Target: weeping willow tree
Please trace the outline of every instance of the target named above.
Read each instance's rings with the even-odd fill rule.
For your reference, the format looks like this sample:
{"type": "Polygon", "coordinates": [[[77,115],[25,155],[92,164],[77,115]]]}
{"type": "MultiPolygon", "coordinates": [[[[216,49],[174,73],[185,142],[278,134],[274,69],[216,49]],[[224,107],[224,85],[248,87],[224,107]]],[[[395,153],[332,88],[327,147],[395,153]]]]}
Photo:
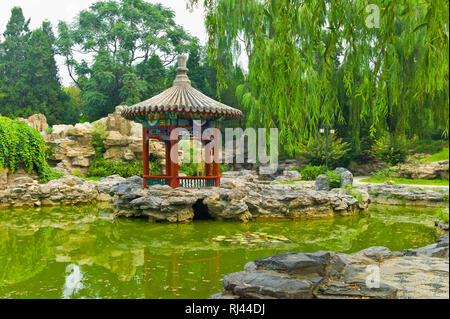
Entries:
{"type": "MultiPolygon", "coordinates": [[[[227,54],[235,59],[244,51],[249,57],[248,74],[244,83],[237,87],[236,94],[244,108],[248,125],[255,127],[279,127],[280,144],[286,154],[292,155],[298,144],[308,142],[323,125],[344,125],[357,145],[362,127],[366,127],[372,136],[384,131],[396,135],[423,135],[431,128],[441,128],[444,134],[448,133],[448,100],[449,0],[307,0],[204,0],[202,3],[206,11],[206,25],[209,36],[208,47],[211,61],[220,61],[219,57],[227,54]]],[[[220,90],[227,86],[220,63],[216,63],[220,90]]],[[[189,0],[189,5],[198,5],[202,0],[189,0]]]]}

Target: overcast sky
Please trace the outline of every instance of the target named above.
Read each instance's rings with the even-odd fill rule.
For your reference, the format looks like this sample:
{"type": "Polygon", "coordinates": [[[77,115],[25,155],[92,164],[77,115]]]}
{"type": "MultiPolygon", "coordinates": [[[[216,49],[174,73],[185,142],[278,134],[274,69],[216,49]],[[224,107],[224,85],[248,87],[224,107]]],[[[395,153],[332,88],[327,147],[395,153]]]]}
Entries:
{"type": "MultiPolygon", "coordinates": [[[[11,9],[16,6],[21,7],[26,19],[31,19],[30,26],[32,30],[41,26],[42,22],[47,19],[52,23],[55,33],[57,24],[61,20],[71,22],[74,18],[81,10],[85,9],[98,0],[0,0],[0,35],[4,32],[8,21],[10,17],[11,9]]],[[[198,37],[201,43],[205,46],[207,39],[207,34],[204,25],[204,14],[202,8],[195,8],[192,12],[186,9],[186,0],[146,0],[147,2],[156,3],[158,2],[171,9],[175,12],[175,22],[180,25],[192,35],[198,37]]],[[[60,75],[63,85],[69,85],[71,81],[65,68],[61,57],[57,57],[57,61],[60,71],[60,75]]]]}

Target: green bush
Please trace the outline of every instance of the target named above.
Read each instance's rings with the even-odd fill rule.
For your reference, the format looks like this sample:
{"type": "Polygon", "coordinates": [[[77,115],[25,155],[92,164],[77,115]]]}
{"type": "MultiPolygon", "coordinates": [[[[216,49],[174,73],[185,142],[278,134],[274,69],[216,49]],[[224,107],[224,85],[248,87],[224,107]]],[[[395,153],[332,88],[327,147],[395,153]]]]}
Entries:
{"type": "MultiPolygon", "coordinates": [[[[127,178],[135,175],[139,176],[143,176],[143,168],[141,162],[133,161],[129,163],[109,161],[102,158],[96,158],[92,163],[88,170],[87,175],[89,177],[97,176],[100,177],[105,177],[113,175],[119,175],[125,178],[127,178]]],[[[155,161],[151,161],[149,165],[151,175],[159,175],[160,173],[159,164],[155,161]]]]}
{"type": "Polygon", "coordinates": [[[445,223],[449,223],[449,210],[447,209],[442,209],[436,216],[439,220],[445,223]]]}
{"type": "Polygon", "coordinates": [[[47,159],[52,150],[49,146],[46,145],[43,138],[40,133],[23,122],[0,116],[0,168],[7,168],[13,172],[22,167],[30,173],[35,169],[41,182],[47,182],[50,180],[60,178],[63,174],[57,172],[47,164],[47,159]]]}
{"type": "MultiPolygon", "coordinates": [[[[179,166],[179,173],[183,173],[187,175],[185,176],[197,176],[197,175],[199,172],[199,164],[197,163],[186,163],[182,162],[179,166]]],[[[223,173],[223,172],[227,171],[227,169],[225,165],[220,165],[219,168],[219,174],[223,173]]]]}
{"type": "Polygon", "coordinates": [[[391,165],[395,165],[402,162],[405,162],[409,152],[409,148],[411,144],[404,135],[400,137],[396,136],[388,135],[380,138],[376,141],[373,147],[373,151],[375,155],[378,159],[387,163],[391,165]]]}
{"type": "Polygon", "coordinates": [[[330,188],[340,188],[341,183],[342,179],[342,175],[340,172],[336,171],[328,171],[327,173],[328,181],[330,188]]]}
{"type": "Polygon", "coordinates": [[[53,128],[50,126],[48,126],[45,131],[47,135],[48,134],[51,134],[53,132],[53,128]]]}
{"type": "Polygon", "coordinates": [[[358,203],[362,204],[361,203],[363,202],[363,198],[361,193],[353,190],[357,188],[353,188],[351,185],[347,185],[345,188],[346,193],[351,196],[358,200],[358,203]]]}
{"type": "Polygon", "coordinates": [[[94,127],[92,133],[92,144],[94,148],[95,152],[96,158],[103,158],[103,155],[106,151],[104,144],[104,140],[107,138],[107,134],[105,126],[101,123],[100,122],[92,124],[94,127]]]}
{"type": "Polygon", "coordinates": [[[299,171],[301,175],[303,180],[309,180],[307,181],[315,180],[319,174],[325,174],[325,166],[321,165],[322,166],[305,165],[307,166],[302,167],[299,171]]]}
{"type": "Polygon", "coordinates": [[[372,173],[372,176],[377,177],[398,177],[398,166],[394,166],[390,167],[387,167],[379,170],[372,173]]]}
{"type": "Polygon", "coordinates": [[[410,154],[419,153],[433,154],[442,151],[442,150],[448,141],[447,142],[443,140],[421,140],[417,139],[413,142],[412,143],[411,148],[409,151],[410,154]]]}
{"type": "MultiPolygon", "coordinates": [[[[306,161],[310,165],[314,166],[318,166],[325,165],[326,157],[326,140],[323,135],[319,135],[310,140],[307,144],[299,144],[299,154],[300,158],[306,161]]],[[[328,164],[330,168],[334,168],[338,166],[343,164],[344,159],[346,155],[350,150],[350,143],[344,142],[342,138],[336,138],[335,135],[329,135],[328,148],[328,164]]]]}
{"type": "Polygon", "coordinates": [[[199,170],[198,163],[193,163],[191,162],[187,163],[183,162],[179,165],[179,173],[183,173],[187,175],[185,176],[196,176],[199,170]]]}

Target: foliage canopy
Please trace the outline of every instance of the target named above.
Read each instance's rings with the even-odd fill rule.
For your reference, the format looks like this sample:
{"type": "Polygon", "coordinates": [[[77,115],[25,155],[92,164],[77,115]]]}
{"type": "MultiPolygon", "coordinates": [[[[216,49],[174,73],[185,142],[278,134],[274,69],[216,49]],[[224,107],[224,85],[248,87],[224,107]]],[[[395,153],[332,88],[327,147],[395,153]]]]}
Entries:
{"type": "Polygon", "coordinates": [[[122,103],[133,104],[158,93],[167,86],[165,67],[174,62],[178,53],[188,52],[192,46],[198,45],[198,40],[187,34],[183,28],[174,22],[174,13],[160,4],[153,4],[140,0],[124,0],[116,1],[99,1],[91,5],[89,9],[81,11],[73,23],[60,22],[58,26],[59,35],[57,41],[58,53],[64,57],[67,68],[72,79],[81,91],[81,97],[87,102],[82,110],[88,120],[97,119],[113,111],[114,107],[122,103]],[[81,60],[76,60],[80,53],[84,56],[81,60]],[[91,64],[88,57],[93,59],[91,64]]]}
{"type": "Polygon", "coordinates": [[[69,97],[62,89],[58,75],[58,71],[54,56],[55,52],[54,45],[55,39],[50,22],[44,21],[40,28],[30,31],[29,26],[30,20],[25,20],[21,9],[17,7],[12,9],[11,16],[4,33],[4,41],[0,43],[0,114],[10,117],[27,117],[36,113],[44,114],[51,125],[59,123],[73,123],[78,121],[77,115],[69,106],[69,97]]]}
{"type": "MultiPolygon", "coordinates": [[[[249,59],[248,74],[245,83],[237,88],[236,95],[246,109],[247,123],[255,127],[279,127],[281,144],[285,153],[292,155],[298,144],[306,142],[321,128],[327,124],[331,127],[341,126],[347,128],[341,135],[353,139],[353,147],[358,151],[361,133],[373,135],[386,131],[391,134],[423,137],[435,130],[448,134],[448,101],[449,2],[445,0],[422,1],[418,0],[335,0],[331,1],[325,0],[203,0],[209,37],[208,47],[211,60],[216,61],[225,54],[235,58],[245,49],[249,59]]],[[[226,86],[223,69],[216,63],[221,88],[226,86]]],[[[200,0],[190,0],[191,5],[199,4],[200,0]]]]}

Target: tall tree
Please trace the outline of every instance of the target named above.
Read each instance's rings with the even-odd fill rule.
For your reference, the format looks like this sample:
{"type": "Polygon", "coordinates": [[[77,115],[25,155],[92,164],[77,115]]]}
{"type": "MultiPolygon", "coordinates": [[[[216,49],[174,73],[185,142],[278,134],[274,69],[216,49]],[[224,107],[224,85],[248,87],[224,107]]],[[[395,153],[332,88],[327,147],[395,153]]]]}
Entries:
{"type": "Polygon", "coordinates": [[[24,75],[26,71],[24,63],[27,56],[27,42],[30,36],[29,27],[30,20],[26,20],[20,7],[14,7],[11,12],[11,16],[6,27],[6,31],[2,34],[5,38],[4,42],[0,42],[0,114],[11,117],[15,115],[20,115],[25,111],[22,107],[24,102],[22,94],[26,86],[24,75]]]}
{"type": "Polygon", "coordinates": [[[68,70],[75,84],[80,88],[82,98],[88,102],[83,108],[85,116],[91,121],[112,112],[115,106],[122,103],[129,104],[135,103],[163,86],[162,82],[154,82],[148,78],[148,73],[154,73],[161,79],[163,68],[174,62],[178,53],[188,51],[189,46],[196,43],[197,39],[190,36],[179,26],[174,21],[174,13],[160,4],[153,4],[140,0],[124,0],[116,1],[111,0],[95,2],[88,10],[82,10],[71,26],[61,21],[58,27],[59,33],[58,42],[59,54],[65,57],[68,70]],[[89,56],[93,57],[93,63],[88,63],[86,58],[78,62],[75,58],[75,52],[80,52],[89,56]]]}
{"type": "MultiPolygon", "coordinates": [[[[449,45],[448,14],[449,0],[408,0],[404,1],[392,0],[310,0],[205,0],[207,30],[209,34],[208,48],[211,60],[219,62],[223,53],[233,57],[245,49],[249,58],[249,72],[245,84],[237,88],[236,92],[246,109],[248,123],[254,126],[278,127],[280,131],[280,143],[287,154],[292,154],[299,143],[304,143],[314,136],[321,125],[348,125],[354,138],[358,143],[358,134],[369,126],[371,136],[387,130],[392,134],[423,134],[424,128],[437,127],[448,131],[448,57],[449,45]]],[[[224,74],[220,62],[215,64],[218,70],[218,80],[225,86],[224,74]]],[[[200,0],[190,0],[191,4],[197,4],[200,0]]]]}
{"type": "Polygon", "coordinates": [[[55,40],[50,22],[44,22],[41,28],[29,32],[29,20],[26,21],[20,8],[16,7],[12,11],[11,18],[4,33],[5,41],[0,44],[0,72],[1,76],[0,81],[0,113],[12,117],[22,116],[26,117],[35,113],[43,113],[51,125],[59,123],[72,123],[77,121],[79,115],[67,108],[69,97],[61,88],[56,62],[54,57],[55,53],[54,44],[55,40]]]}

